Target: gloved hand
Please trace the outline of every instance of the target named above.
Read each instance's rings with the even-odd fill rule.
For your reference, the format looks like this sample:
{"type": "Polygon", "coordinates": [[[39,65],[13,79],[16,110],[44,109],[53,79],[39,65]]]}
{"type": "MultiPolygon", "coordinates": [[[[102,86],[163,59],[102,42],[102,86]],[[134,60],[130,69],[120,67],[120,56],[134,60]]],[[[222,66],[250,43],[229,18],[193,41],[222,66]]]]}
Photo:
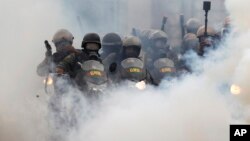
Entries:
{"type": "Polygon", "coordinates": [[[51,57],[52,55],[52,51],[48,50],[47,50],[45,54],[46,59],[47,57],[51,57]]]}
{"type": "Polygon", "coordinates": [[[61,67],[56,67],[56,73],[61,75],[65,73],[64,69],[60,68],[61,67]]]}
{"type": "Polygon", "coordinates": [[[204,49],[204,47],[208,47],[212,46],[212,42],[208,40],[203,40],[205,41],[200,42],[200,47],[201,45],[204,49]]]}
{"type": "Polygon", "coordinates": [[[45,56],[44,62],[47,64],[49,64],[51,62],[52,58],[52,52],[50,51],[46,51],[45,56]]]}

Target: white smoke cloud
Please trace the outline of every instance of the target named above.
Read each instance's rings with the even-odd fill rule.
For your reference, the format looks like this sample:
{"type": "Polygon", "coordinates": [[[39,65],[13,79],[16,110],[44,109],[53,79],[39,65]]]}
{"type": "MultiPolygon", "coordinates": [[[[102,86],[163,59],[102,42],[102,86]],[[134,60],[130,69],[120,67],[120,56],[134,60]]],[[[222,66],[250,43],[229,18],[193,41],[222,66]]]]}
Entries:
{"type": "Polygon", "coordinates": [[[223,96],[219,96],[213,86],[207,86],[207,82],[206,78],[198,78],[195,76],[187,78],[185,81],[175,83],[173,88],[169,89],[160,89],[150,88],[147,91],[141,92],[134,90],[125,91],[126,88],[119,89],[111,98],[105,99],[103,103],[101,104],[96,116],[83,125],[82,129],[75,134],[72,135],[72,140],[85,140],[89,141],[102,140],[106,141],[111,140],[131,141],[140,140],[146,141],[157,140],[161,141],[166,140],[175,140],[173,141],[190,140],[196,141],[200,140],[209,141],[215,140],[214,141],[228,140],[229,133],[227,132],[230,121],[230,114],[223,96]],[[196,85],[199,81],[199,87],[196,85]]]}
{"type": "MultiPolygon", "coordinates": [[[[197,70],[202,71],[174,82],[165,81],[160,88],[149,88],[145,91],[129,90],[125,87],[119,88],[103,99],[97,107],[90,106],[83,98],[75,112],[79,113],[79,130],[74,131],[69,138],[70,141],[86,140],[87,141],[111,141],[115,140],[128,141],[135,141],[168,140],[179,141],[183,140],[192,141],[224,141],[229,140],[229,124],[236,121],[242,123],[249,115],[241,115],[245,109],[241,108],[242,111],[237,111],[233,97],[223,89],[224,96],[219,90],[220,84],[227,83],[236,83],[242,87],[246,93],[239,96],[241,102],[249,106],[249,89],[247,85],[250,79],[248,73],[249,67],[249,49],[248,45],[249,33],[238,33],[239,35],[228,39],[225,45],[217,51],[211,53],[208,59],[192,62],[199,65],[197,70]],[[169,89],[169,83],[173,83],[169,89]],[[240,117],[233,117],[238,114],[240,117]]],[[[22,1],[12,0],[1,0],[1,11],[0,16],[6,18],[1,20],[2,33],[0,34],[2,47],[0,49],[1,54],[0,62],[1,68],[0,75],[1,79],[0,84],[0,140],[17,141],[29,141],[33,140],[44,141],[48,139],[48,132],[54,133],[48,127],[48,122],[45,118],[47,114],[47,103],[40,99],[35,98],[35,95],[43,89],[41,79],[37,77],[35,73],[36,65],[40,62],[44,51],[43,40],[50,38],[56,30],[63,27],[68,29],[74,31],[75,35],[81,35],[73,22],[72,24],[73,17],[66,17],[72,14],[64,6],[59,0],[53,1],[46,0],[40,1],[26,0],[22,1]]],[[[239,4],[233,4],[233,0],[228,0],[227,4],[233,20],[242,19],[242,14],[237,14],[242,9],[237,7],[239,4]]],[[[70,106],[74,105],[70,95],[65,96],[65,104],[70,106]]],[[[239,27],[246,27],[245,20],[240,20],[235,24],[239,27]]],[[[243,16],[249,20],[249,15],[243,16]]],[[[138,21],[138,26],[142,23],[138,21]]]]}
{"type": "MultiPolygon", "coordinates": [[[[192,76],[184,78],[181,82],[174,83],[172,88],[168,89],[166,87],[168,81],[161,85],[161,89],[150,89],[145,92],[135,92],[122,89],[116,92],[113,97],[106,99],[94,118],[85,123],[81,130],[72,135],[72,140],[86,140],[90,141],[101,140],[120,140],[124,141],[131,140],[173,140],[175,141],[186,140],[199,141],[197,140],[214,141],[229,140],[229,125],[235,123],[246,123],[249,115],[245,114],[248,105],[239,105],[235,100],[236,96],[231,96],[229,90],[231,83],[236,83],[240,85],[244,91],[240,96],[240,103],[244,103],[248,104],[249,100],[249,91],[247,86],[249,79],[248,75],[249,65],[249,49],[248,45],[249,33],[238,33],[232,34],[218,50],[209,54],[206,59],[195,58],[193,64],[199,72],[196,73],[192,76]]],[[[241,17],[232,15],[231,16],[236,19],[241,19],[241,17]]],[[[236,11],[240,13],[241,9],[236,6],[236,11]]],[[[242,24],[236,25],[240,28],[242,24]]]]}
{"type": "Polygon", "coordinates": [[[238,28],[242,30],[249,30],[250,25],[249,18],[250,18],[249,11],[249,1],[247,0],[240,0],[240,3],[238,0],[238,2],[234,0],[227,0],[226,3],[226,7],[228,10],[230,14],[231,20],[232,18],[232,23],[238,28]]]}
{"type": "Polygon", "coordinates": [[[249,76],[249,71],[250,67],[249,62],[249,42],[250,34],[249,30],[250,26],[249,20],[250,22],[250,15],[248,11],[250,2],[246,0],[242,0],[239,2],[237,2],[233,0],[227,0],[225,4],[227,9],[228,10],[230,15],[231,23],[235,28],[233,35],[228,39],[225,50],[229,50],[227,54],[228,55],[228,59],[222,62],[226,66],[224,67],[228,69],[224,72],[228,75],[225,77],[231,78],[232,83],[234,83],[240,86],[242,91],[242,95],[236,96],[245,104],[247,104],[244,106],[249,106],[250,102],[249,96],[250,94],[250,90],[248,86],[248,83],[250,79],[249,76]]]}
{"type": "Polygon", "coordinates": [[[72,27],[71,22],[62,14],[67,12],[62,6],[61,1],[57,0],[53,1],[47,0],[42,1],[32,0],[24,0],[20,1],[16,0],[0,0],[1,33],[0,36],[1,40],[0,57],[0,63],[1,67],[0,74],[1,79],[0,84],[0,140],[3,141],[28,141],[35,140],[42,141],[46,139],[47,125],[47,121],[45,121],[46,113],[46,104],[35,97],[39,90],[43,88],[42,79],[36,76],[36,66],[44,57],[45,48],[43,42],[46,38],[50,42],[55,31],[61,28],[67,28],[72,27]]]}

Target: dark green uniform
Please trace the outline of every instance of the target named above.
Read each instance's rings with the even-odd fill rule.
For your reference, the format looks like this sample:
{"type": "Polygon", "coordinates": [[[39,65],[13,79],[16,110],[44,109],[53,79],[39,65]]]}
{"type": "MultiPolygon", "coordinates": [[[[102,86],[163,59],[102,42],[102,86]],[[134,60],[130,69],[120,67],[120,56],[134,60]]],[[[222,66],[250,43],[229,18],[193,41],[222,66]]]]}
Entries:
{"type": "Polygon", "coordinates": [[[80,64],[79,66],[78,62],[81,63],[89,59],[89,58],[86,52],[84,50],[82,51],[80,52],[82,53],[72,53],[70,54],[66,57],[60,62],[58,63],[57,67],[62,69],[73,78],[75,78],[77,74],[81,69],[80,64]]]}

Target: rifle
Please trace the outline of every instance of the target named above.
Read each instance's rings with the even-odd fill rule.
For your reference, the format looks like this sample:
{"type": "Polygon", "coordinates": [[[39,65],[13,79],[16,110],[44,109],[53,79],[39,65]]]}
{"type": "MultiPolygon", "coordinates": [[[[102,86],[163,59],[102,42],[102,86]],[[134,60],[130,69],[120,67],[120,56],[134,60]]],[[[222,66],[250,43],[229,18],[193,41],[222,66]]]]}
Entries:
{"type": "Polygon", "coordinates": [[[164,16],[162,20],[162,24],[161,29],[163,31],[165,31],[165,26],[167,21],[167,17],[164,16]]]}
{"type": "Polygon", "coordinates": [[[180,14],[180,22],[181,30],[181,34],[182,40],[184,38],[185,34],[185,29],[184,16],[183,14],[180,14]]]}
{"type": "Polygon", "coordinates": [[[52,50],[51,46],[47,40],[44,41],[44,42],[47,52],[51,52],[51,56],[52,54],[52,50]]]}

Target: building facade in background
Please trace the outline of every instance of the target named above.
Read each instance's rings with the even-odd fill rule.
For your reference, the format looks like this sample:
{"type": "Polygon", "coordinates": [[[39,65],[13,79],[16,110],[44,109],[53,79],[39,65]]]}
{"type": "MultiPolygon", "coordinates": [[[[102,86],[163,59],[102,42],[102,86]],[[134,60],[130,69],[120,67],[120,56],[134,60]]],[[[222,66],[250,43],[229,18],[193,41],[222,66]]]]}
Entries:
{"type": "MultiPolygon", "coordinates": [[[[162,20],[163,16],[169,17],[168,18],[166,27],[166,31],[169,36],[172,46],[179,46],[181,38],[180,21],[179,17],[182,12],[186,20],[192,17],[199,19],[203,24],[204,22],[203,0],[135,0],[94,0],[65,0],[66,6],[71,8],[74,13],[77,25],[83,33],[90,32],[97,32],[101,34],[104,34],[108,32],[116,32],[122,34],[127,34],[131,33],[132,28],[145,29],[153,28],[154,29],[161,29],[162,20]]],[[[222,26],[223,20],[226,16],[226,12],[224,4],[224,0],[211,0],[212,3],[210,12],[209,13],[209,26],[212,26],[216,28],[220,28],[222,26]]]]}

